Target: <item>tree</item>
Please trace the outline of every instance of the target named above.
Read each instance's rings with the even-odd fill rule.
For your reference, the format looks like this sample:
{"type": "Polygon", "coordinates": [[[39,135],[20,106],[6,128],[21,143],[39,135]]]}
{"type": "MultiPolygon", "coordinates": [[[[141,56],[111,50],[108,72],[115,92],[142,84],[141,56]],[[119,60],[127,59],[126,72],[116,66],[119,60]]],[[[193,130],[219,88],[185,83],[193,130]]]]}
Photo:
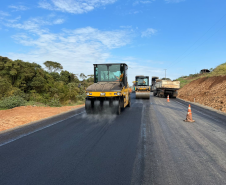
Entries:
{"type": "Polygon", "coordinates": [[[84,79],[83,80],[87,78],[87,76],[83,73],[81,73],[80,76],[80,78],[84,79]]]}
{"type": "Polygon", "coordinates": [[[88,75],[89,79],[88,77],[87,82],[94,82],[94,75],[88,75]]]}
{"type": "Polygon", "coordinates": [[[68,71],[64,70],[66,71],[62,70],[60,74],[60,80],[66,83],[66,84],[70,82],[71,80],[71,75],[68,71]]]}
{"type": "Polygon", "coordinates": [[[60,81],[60,74],[57,72],[53,72],[49,74],[53,77],[53,79],[56,81],[60,81]]]}
{"type": "Polygon", "coordinates": [[[60,71],[64,68],[63,67],[60,63],[51,61],[48,61],[44,62],[44,64],[49,71],[50,73],[60,71]]]}
{"type": "Polygon", "coordinates": [[[38,75],[35,77],[34,77],[31,83],[31,85],[34,89],[35,90],[38,92],[42,92],[44,89],[44,88],[46,81],[42,76],[38,75]]]}
{"type": "Polygon", "coordinates": [[[0,91],[0,100],[1,98],[1,97],[5,95],[5,93],[11,89],[12,87],[11,82],[10,84],[7,80],[0,77],[0,88],[1,86],[0,91]]]}

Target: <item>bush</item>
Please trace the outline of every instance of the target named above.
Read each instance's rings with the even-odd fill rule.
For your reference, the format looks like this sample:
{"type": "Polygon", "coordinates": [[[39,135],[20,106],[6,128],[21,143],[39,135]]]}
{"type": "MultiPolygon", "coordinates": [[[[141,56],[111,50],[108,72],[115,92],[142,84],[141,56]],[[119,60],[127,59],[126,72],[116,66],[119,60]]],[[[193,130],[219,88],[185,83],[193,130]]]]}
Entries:
{"type": "Polygon", "coordinates": [[[220,65],[215,68],[212,72],[213,75],[226,75],[226,63],[224,63],[220,65]]]}
{"type": "Polygon", "coordinates": [[[7,97],[2,99],[0,102],[0,108],[5,108],[10,109],[16,107],[23,106],[27,103],[26,102],[22,97],[18,96],[10,96],[12,97],[7,97]]]}
{"type": "Polygon", "coordinates": [[[85,101],[86,95],[85,93],[84,93],[80,95],[76,95],[78,96],[76,97],[78,101],[85,101]]]}
{"type": "Polygon", "coordinates": [[[59,98],[52,98],[50,102],[47,104],[51,107],[61,107],[62,106],[59,100],[59,98]]]}

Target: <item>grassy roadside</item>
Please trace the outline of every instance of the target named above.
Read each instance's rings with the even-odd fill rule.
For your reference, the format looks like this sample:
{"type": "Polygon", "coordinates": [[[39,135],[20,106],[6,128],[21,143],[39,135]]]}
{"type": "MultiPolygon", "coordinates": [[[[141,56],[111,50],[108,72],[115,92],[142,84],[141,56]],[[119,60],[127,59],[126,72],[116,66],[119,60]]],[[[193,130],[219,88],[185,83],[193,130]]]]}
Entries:
{"type": "MultiPolygon", "coordinates": [[[[50,106],[39,102],[31,101],[29,101],[24,104],[20,106],[31,106],[42,107],[50,107],[50,106]]],[[[78,101],[75,103],[70,103],[59,106],[51,106],[52,107],[59,107],[70,106],[74,106],[81,105],[85,103],[84,101],[78,101]]],[[[0,107],[0,110],[6,110],[11,109],[11,108],[0,107]]],[[[15,106],[15,107],[19,107],[19,106],[15,106]]]]}
{"type": "Polygon", "coordinates": [[[200,78],[207,77],[220,76],[226,75],[226,63],[224,63],[220,65],[213,69],[210,73],[198,74],[191,74],[188,76],[184,76],[180,77],[177,79],[176,80],[180,81],[181,85],[181,88],[193,81],[198,79],[200,78]]]}
{"type": "Polygon", "coordinates": [[[6,108],[0,108],[0,110],[9,110],[6,108]]]}

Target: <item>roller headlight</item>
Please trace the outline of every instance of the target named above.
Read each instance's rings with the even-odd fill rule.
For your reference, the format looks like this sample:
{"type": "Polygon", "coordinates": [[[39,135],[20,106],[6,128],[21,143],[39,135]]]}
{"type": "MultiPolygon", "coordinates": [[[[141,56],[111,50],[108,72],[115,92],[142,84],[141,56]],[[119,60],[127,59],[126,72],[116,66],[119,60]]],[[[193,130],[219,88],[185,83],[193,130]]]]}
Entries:
{"type": "Polygon", "coordinates": [[[121,94],[122,93],[118,92],[117,95],[120,96],[121,94]]]}
{"type": "Polygon", "coordinates": [[[100,93],[101,96],[105,96],[105,93],[100,93]]]}
{"type": "Polygon", "coordinates": [[[87,92],[86,95],[89,96],[89,92],[87,92]]]}

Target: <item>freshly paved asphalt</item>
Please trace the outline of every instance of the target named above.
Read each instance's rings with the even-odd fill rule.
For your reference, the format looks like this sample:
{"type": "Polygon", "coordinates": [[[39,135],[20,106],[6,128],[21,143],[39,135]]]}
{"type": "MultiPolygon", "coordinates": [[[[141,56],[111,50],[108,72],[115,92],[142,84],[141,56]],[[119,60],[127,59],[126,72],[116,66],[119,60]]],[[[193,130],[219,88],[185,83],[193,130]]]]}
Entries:
{"type": "Polygon", "coordinates": [[[188,103],[178,99],[171,99],[171,103],[167,103],[165,98],[160,98],[151,96],[150,100],[138,99],[132,94],[132,106],[123,110],[121,115],[102,115],[88,116],[84,113],[63,121],[44,129],[11,142],[0,147],[0,184],[17,184],[21,185],[32,184],[126,184],[180,184],[184,185],[189,184],[226,184],[226,116],[202,107],[192,105],[192,110],[194,123],[183,122],[186,116],[188,103]]]}

